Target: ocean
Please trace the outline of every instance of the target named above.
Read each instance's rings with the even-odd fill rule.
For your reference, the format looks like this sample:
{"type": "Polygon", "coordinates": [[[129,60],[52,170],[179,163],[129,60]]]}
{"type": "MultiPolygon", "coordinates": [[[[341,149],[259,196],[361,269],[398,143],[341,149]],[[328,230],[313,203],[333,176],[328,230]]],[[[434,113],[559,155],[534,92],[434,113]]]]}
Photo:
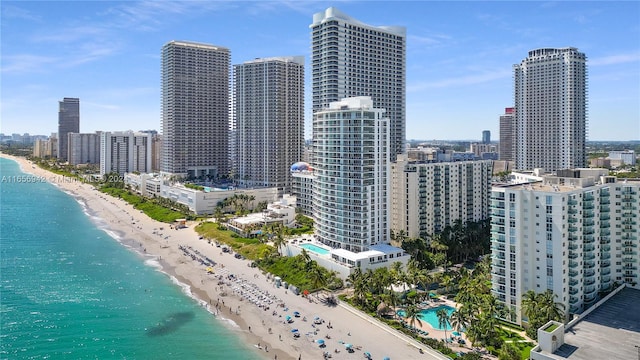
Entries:
{"type": "Polygon", "coordinates": [[[0,299],[0,359],[262,359],[258,354],[236,336],[232,326],[215,317],[190,295],[188,288],[160,271],[159,264],[129,249],[118,241],[119,235],[106,231],[105,222],[91,215],[81,202],[50,184],[18,181],[23,174],[16,162],[0,158],[0,299]]]}

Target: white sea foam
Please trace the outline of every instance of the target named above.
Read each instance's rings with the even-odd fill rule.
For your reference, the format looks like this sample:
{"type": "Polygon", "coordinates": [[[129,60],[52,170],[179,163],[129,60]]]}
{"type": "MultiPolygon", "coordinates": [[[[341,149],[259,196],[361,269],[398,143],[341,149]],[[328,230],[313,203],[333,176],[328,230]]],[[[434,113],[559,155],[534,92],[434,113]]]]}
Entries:
{"type": "Polygon", "coordinates": [[[161,270],[162,269],[162,265],[159,262],[155,256],[152,258],[150,258],[144,261],[145,265],[152,267],[156,269],[161,270]]]}
{"type": "Polygon", "coordinates": [[[170,278],[172,282],[180,287],[183,293],[193,299],[202,306],[206,308],[208,304],[203,300],[195,296],[191,290],[191,288],[189,285],[179,281],[175,276],[169,275],[170,278]]]}

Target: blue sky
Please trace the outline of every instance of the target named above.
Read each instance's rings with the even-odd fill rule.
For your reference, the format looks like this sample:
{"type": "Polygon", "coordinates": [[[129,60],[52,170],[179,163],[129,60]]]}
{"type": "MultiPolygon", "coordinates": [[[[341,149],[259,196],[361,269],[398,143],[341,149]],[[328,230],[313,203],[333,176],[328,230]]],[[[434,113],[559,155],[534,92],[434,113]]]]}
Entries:
{"type": "MultiPolygon", "coordinates": [[[[3,1],[1,5],[1,115],[0,132],[46,134],[57,131],[58,102],[64,97],[79,97],[81,101],[81,132],[153,129],[160,130],[160,48],[170,40],[198,41],[231,48],[233,65],[259,57],[305,55],[308,64],[310,49],[310,25],[313,14],[332,6],[363,22],[373,25],[398,25],[407,27],[407,139],[480,139],[482,130],[491,130],[493,140],[498,140],[498,117],[512,102],[512,66],[526,57],[529,50],[542,47],[576,47],[589,57],[589,140],[640,140],[640,1],[613,2],[607,1],[524,2],[348,1],[333,2],[315,1],[176,1],[121,2],[101,1],[3,1]]],[[[307,106],[310,102],[310,78],[307,66],[307,106]]],[[[309,139],[311,111],[307,109],[306,132],[309,139]]]]}

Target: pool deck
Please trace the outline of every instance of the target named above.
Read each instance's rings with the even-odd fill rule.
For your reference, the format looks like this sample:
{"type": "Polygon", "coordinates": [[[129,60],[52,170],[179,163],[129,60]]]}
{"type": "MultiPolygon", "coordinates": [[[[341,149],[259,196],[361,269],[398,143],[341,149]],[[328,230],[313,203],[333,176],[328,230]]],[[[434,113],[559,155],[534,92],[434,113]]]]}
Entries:
{"type": "MultiPolygon", "coordinates": [[[[433,328],[427,321],[421,321],[421,324],[415,323],[415,327],[428,332],[427,337],[439,340],[448,339],[452,338],[452,333],[455,329],[446,331],[433,328]]],[[[427,307],[421,307],[421,309],[428,309],[443,306],[448,306],[457,310],[458,304],[451,300],[441,298],[429,300],[427,307]]],[[[469,341],[464,333],[459,337],[466,341],[466,345],[459,344],[455,341],[448,346],[453,350],[457,352],[458,351],[469,352],[472,348],[469,341]]]]}

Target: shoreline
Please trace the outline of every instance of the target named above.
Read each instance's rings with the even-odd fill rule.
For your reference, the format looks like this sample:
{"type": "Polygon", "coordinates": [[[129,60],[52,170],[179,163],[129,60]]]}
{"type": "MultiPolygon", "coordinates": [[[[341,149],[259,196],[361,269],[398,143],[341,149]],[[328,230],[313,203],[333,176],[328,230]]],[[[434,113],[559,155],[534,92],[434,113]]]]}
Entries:
{"type": "Polygon", "coordinates": [[[371,353],[373,358],[410,359],[433,359],[445,357],[425,346],[421,355],[415,345],[381,327],[371,325],[369,321],[340,306],[330,306],[322,303],[316,294],[306,298],[294,295],[283,288],[278,288],[257,268],[248,267],[249,261],[236,259],[228,253],[224,253],[212,243],[200,239],[194,229],[197,222],[189,222],[186,229],[173,229],[167,224],[153,220],[123,200],[101,193],[90,184],[69,180],[43,169],[23,158],[0,154],[0,156],[18,162],[22,172],[44,179],[77,200],[94,223],[112,237],[111,232],[117,236],[114,240],[138,254],[143,261],[151,260],[156,262],[160,270],[181,286],[216,318],[230,331],[241,338],[249,350],[254,343],[254,353],[265,359],[321,359],[324,352],[330,353],[333,359],[361,359],[365,351],[371,353]],[[206,270],[209,267],[190,257],[194,252],[216,263],[211,269],[213,274],[206,270]],[[352,353],[346,352],[345,343],[361,349],[352,353]],[[293,337],[292,329],[298,329],[301,336],[297,338],[293,337]],[[324,323],[312,324],[315,317],[323,319],[324,323]],[[318,342],[321,338],[327,346],[321,348],[318,342]],[[294,323],[289,323],[284,319],[290,315],[294,323]],[[300,318],[294,317],[294,310],[302,314],[300,318]],[[302,321],[303,315],[308,321],[302,321]]]}

